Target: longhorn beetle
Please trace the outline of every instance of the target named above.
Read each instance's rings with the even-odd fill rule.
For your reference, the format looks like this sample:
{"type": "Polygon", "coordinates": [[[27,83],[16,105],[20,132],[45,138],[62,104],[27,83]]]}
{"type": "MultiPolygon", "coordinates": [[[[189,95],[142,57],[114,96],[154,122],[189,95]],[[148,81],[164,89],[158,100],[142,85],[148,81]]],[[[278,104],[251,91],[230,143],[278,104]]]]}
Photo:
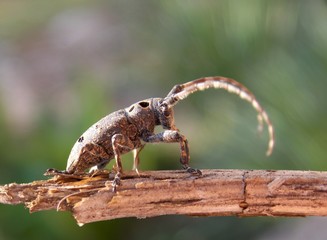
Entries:
{"type": "Polygon", "coordinates": [[[106,116],[94,124],[79,137],[72,149],[67,162],[66,170],[62,171],[54,169],[48,169],[46,175],[61,174],[69,174],[76,175],[83,174],[88,168],[90,173],[102,169],[108,164],[111,159],[115,158],[116,164],[116,174],[112,183],[113,191],[116,191],[116,187],[120,184],[120,178],[123,170],[121,160],[121,155],[133,150],[134,156],[134,169],[138,174],[139,154],[146,143],[157,143],[161,142],[168,143],[178,142],[180,145],[180,159],[183,169],[192,174],[201,175],[201,171],[190,167],[189,160],[190,160],[188,142],[186,138],[176,127],[174,123],[174,115],[173,108],[179,101],[200,90],[205,90],[209,88],[224,89],[251,103],[258,114],[258,129],[262,132],[264,121],[268,127],[269,139],[267,155],[271,155],[274,145],[274,130],[271,122],[267,114],[251,92],[239,82],[229,78],[219,76],[201,78],[179,85],[175,85],[165,98],[151,98],[140,101],[124,109],[119,110],[106,116]],[[156,125],[161,125],[164,131],[157,134],[153,133],[156,125]]]}

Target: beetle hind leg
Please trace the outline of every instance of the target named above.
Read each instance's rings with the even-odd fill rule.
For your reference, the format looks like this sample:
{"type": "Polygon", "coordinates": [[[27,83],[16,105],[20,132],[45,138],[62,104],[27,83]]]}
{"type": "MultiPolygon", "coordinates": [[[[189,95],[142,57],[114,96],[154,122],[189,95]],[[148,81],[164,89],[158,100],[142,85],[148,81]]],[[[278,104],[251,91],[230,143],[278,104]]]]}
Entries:
{"type": "Polygon", "coordinates": [[[104,159],[101,161],[102,162],[94,166],[89,169],[89,173],[92,177],[93,176],[98,173],[102,171],[109,162],[109,160],[105,159],[104,159]]]}

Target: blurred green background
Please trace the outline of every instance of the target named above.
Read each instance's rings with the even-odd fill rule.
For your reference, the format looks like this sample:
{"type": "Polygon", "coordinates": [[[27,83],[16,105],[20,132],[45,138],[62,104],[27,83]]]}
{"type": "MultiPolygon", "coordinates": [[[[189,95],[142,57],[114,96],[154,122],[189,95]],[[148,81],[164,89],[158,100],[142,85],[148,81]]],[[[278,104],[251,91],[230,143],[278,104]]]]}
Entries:
{"type": "MultiPolygon", "coordinates": [[[[326,1],[270,1],[266,0],[180,1],[138,1],[34,0],[24,1],[0,0],[0,184],[46,179],[42,174],[48,168],[64,169],[68,155],[73,144],[83,131],[100,118],[111,112],[143,99],[151,97],[164,97],[174,85],[205,76],[221,75],[236,79],[249,88],[268,112],[276,131],[276,148],[271,157],[266,158],[267,132],[260,136],[256,133],[256,114],[251,105],[222,90],[210,90],[192,95],[175,107],[177,127],[189,138],[192,166],[200,168],[279,169],[327,170],[326,148],[327,138],[326,110],[327,100],[327,6],[326,1]]],[[[218,217],[204,218],[194,218],[183,216],[166,216],[140,220],[130,218],[94,223],[79,227],[69,213],[50,211],[30,214],[23,206],[0,205],[0,239],[103,239],[241,239],[319,239],[326,234],[326,218],[289,219],[264,217],[256,218],[218,217]]],[[[178,144],[146,145],[141,154],[140,170],[169,169],[180,169],[178,144]]],[[[126,154],[123,163],[126,170],[132,167],[132,155],[126,154]]]]}

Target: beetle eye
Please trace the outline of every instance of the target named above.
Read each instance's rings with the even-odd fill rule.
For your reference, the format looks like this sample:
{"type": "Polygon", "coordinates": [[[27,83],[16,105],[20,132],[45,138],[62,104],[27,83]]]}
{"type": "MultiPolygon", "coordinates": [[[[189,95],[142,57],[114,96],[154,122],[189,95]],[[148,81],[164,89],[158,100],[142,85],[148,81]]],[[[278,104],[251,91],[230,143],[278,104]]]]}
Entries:
{"type": "Polygon", "coordinates": [[[140,102],[139,105],[143,108],[145,108],[149,106],[149,102],[140,102]]]}

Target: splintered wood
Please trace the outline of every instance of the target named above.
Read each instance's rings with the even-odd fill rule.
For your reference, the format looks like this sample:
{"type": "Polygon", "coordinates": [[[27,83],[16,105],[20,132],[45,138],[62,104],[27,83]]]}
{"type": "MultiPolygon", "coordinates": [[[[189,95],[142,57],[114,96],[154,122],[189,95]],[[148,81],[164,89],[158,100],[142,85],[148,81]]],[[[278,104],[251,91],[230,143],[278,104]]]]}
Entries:
{"type": "Polygon", "coordinates": [[[24,184],[11,183],[0,187],[0,202],[6,204],[24,204],[31,212],[54,209],[62,211],[71,211],[79,225],[92,222],[127,217],[143,218],[164,215],[179,214],[197,216],[327,216],[327,172],[303,171],[296,171],[238,170],[202,170],[203,175],[199,177],[192,176],[184,171],[155,171],[141,172],[139,176],[132,172],[126,172],[116,193],[112,192],[112,178],[108,179],[108,172],[103,172],[97,176],[76,178],[65,176],[56,176],[50,179],[24,184]]]}

